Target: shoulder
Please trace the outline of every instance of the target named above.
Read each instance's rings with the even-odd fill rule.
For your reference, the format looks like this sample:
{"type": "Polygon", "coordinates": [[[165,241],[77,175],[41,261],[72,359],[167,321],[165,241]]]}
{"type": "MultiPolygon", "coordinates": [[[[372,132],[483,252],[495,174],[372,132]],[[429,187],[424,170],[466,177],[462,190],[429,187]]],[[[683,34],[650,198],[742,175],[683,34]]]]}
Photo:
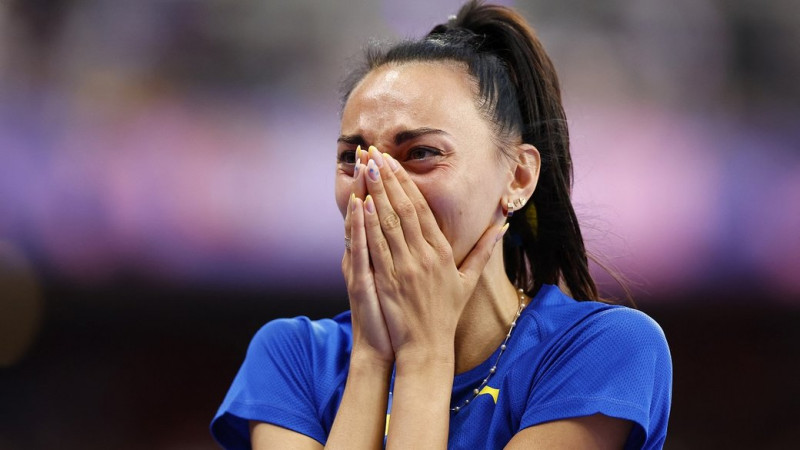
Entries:
{"type": "Polygon", "coordinates": [[[241,371],[249,380],[249,385],[260,386],[262,377],[268,376],[273,384],[278,380],[283,380],[289,385],[295,385],[307,391],[309,397],[327,397],[340,383],[346,375],[349,357],[352,346],[352,334],[349,311],[330,319],[312,320],[304,316],[271,320],[257,331],[250,343],[241,371]]]}
{"type": "Polygon", "coordinates": [[[323,442],[335,415],[334,409],[343,389],[351,345],[350,315],[348,311],[330,319],[312,320],[307,317],[300,317],[272,320],[258,330],[249,344],[246,357],[213,420],[211,427],[214,436],[225,448],[249,448],[249,421],[267,422],[302,434],[323,442]]]}
{"type": "Polygon", "coordinates": [[[341,347],[345,350],[349,350],[352,334],[349,310],[330,319],[313,320],[305,316],[300,316],[292,318],[282,318],[269,321],[258,330],[251,341],[248,353],[269,350],[311,350],[318,348],[341,347]]]}
{"type": "Polygon", "coordinates": [[[558,339],[567,339],[571,341],[576,338],[599,339],[616,342],[620,344],[640,345],[645,344],[653,346],[667,348],[665,335],[658,323],[646,314],[638,310],[620,305],[615,305],[592,301],[577,301],[569,297],[554,286],[544,286],[541,293],[532,300],[530,315],[536,323],[535,329],[541,340],[558,339]]]}
{"type": "Polygon", "coordinates": [[[610,306],[596,310],[589,314],[575,327],[576,331],[597,337],[603,336],[620,344],[626,343],[636,346],[661,346],[666,347],[666,339],[663,331],[659,324],[644,312],[624,306],[610,306]]]}
{"type": "Polygon", "coordinates": [[[669,347],[663,331],[656,321],[641,311],[622,306],[611,306],[596,310],[565,331],[559,341],[559,345],[563,349],[569,348],[568,354],[573,356],[571,363],[599,371],[616,372],[620,377],[620,381],[628,383],[630,377],[643,376],[648,377],[659,386],[670,385],[672,368],[669,347]]]}
{"type": "Polygon", "coordinates": [[[630,438],[632,442],[649,442],[647,448],[655,448],[664,439],[671,400],[672,364],[669,350],[663,330],[652,318],[640,311],[627,307],[588,301],[576,302],[552,286],[542,295],[538,304],[531,303],[524,356],[520,357],[512,376],[520,386],[518,407],[522,412],[521,428],[550,421],[573,417],[589,416],[598,412],[607,416],[629,420],[636,424],[630,438]]]}
{"type": "Polygon", "coordinates": [[[587,395],[609,394],[609,398],[629,398],[633,387],[637,386],[642,397],[636,400],[645,403],[648,395],[665,395],[667,399],[671,388],[672,366],[670,351],[663,331],[656,321],[641,311],[623,306],[588,301],[580,302],[568,297],[554,286],[548,286],[546,291],[533,299],[526,323],[521,324],[524,332],[520,337],[520,347],[514,376],[517,381],[527,380],[527,389],[538,391],[539,401],[547,401],[569,395],[577,398],[587,395]],[[551,391],[543,386],[554,387],[551,391]]]}

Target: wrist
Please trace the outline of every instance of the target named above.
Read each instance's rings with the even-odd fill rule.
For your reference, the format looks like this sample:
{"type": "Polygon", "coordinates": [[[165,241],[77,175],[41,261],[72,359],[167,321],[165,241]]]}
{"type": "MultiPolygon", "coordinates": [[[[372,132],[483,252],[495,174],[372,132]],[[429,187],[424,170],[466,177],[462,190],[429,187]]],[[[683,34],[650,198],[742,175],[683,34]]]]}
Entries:
{"type": "Polygon", "coordinates": [[[404,369],[416,371],[431,368],[435,370],[444,370],[448,368],[454,368],[455,364],[454,344],[436,346],[432,345],[416,347],[409,347],[399,350],[396,354],[396,362],[398,369],[402,366],[404,369]]]}
{"type": "Polygon", "coordinates": [[[355,369],[364,369],[371,372],[381,374],[386,372],[391,373],[394,365],[394,360],[393,355],[388,356],[379,353],[370,349],[360,348],[354,345],[351,352],[349,365],[351,371],[355,369]]]}

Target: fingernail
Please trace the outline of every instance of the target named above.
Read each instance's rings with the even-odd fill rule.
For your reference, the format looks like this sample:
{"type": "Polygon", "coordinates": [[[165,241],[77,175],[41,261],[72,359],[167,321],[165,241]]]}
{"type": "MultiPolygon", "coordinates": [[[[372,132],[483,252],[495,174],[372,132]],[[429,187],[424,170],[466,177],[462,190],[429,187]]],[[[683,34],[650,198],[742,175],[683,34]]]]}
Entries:
{"type": "Polygon", "coordinates": [[[393,172],[397,171],[399,167],[399,163],[390,155],[386,153],[383,154],[383,155],[393,172]]]}
{"type": "MultiPolygon", "coordinates": [[[[354,173],[353,177],[356,178],[358,177],[359,172],[361,168],[360,166],[361,166],[360,160],[357,155],[356,158],[354,169],[354,173]]],[[[357,153],[358,155],[358,150],[357,153]]]]}
{"type": "Polygon", "coordinates": [[[502,239],[502,238],[508,229],[510,224],[508,223],[506,223],[501,229],[498,234],[496,238],[496,242],[502,239]]]}
{"type": "Polygon", "coordinates": [[[377,167],[374,159],[370,159],[367,165],[368,173],[368,175],[372,181],[377,181],[379,177],[379,171],[378,167],[377,167]]]}
{"type": "Polygon", "coordinates": [[[361,157],[361,152],[363,151],[360,146],[361,145],[358,145],[356,151],[355,155],[357,161],[360,161],[361,157]]]}
{"type": "Polygon", "coordinates": [[[369,150],[369,154],[370,158],[374,160],[376,163],[378,167],[383,167],[384,163],[383,157],[376,147],[370,145],[369,150]]]}
{"type": "Polygon", "coordinates": [[[354,211],[355,211],[356,205],[355,198],[355,194],[353,193],[352,192],[349,200],[349,204],[351,212],[354,211]]]}
{"type": "Polygon", "coordinates": [[[375,208],[373,200],[371,196],[372,195],[367,195],[367,196],[364,203],[366,211],[370,214],[374,214],[375,210],[375,208]]]}

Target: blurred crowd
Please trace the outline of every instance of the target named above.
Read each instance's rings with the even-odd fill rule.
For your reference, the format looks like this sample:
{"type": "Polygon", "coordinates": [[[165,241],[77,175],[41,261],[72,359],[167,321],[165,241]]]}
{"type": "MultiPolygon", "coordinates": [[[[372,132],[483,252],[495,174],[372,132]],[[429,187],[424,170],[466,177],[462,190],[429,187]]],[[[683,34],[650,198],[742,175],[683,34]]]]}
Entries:
{"type": "MultiPolygon", "coordinates": [[[[458,10],[461,0],[293,0],[1,0],[0,5],[0,418],[0,448],[215,448],[206,427],[241,362],[252,334],[269,318],[302,314],[325,318],[347,307],[340,269],[343,224],[333,198],[335,143],[339,129],[339,83],[354,65],[367,42],[420,36],[458,10]]],[[[559,70],[568,115],[575,166],[574,198],[589,250],[630,279],[636,302],[661,324],[670,343],[675,369],[673,409],[666,448],[791,448],[800,438],[793,420],[799,408],[797,349],[800,293],[800,2],[789,0],[612,0],[510,1],[534,26],[559,70]]],[[[605,295],[622,293],[601,270],[595,271],[605,295]]]]}
{"type": "MultiPolygon", "coordinates": [[[[84,285],[107,283],[127,274],[191,284],[273,286],[311,279],[324,286],[340,278],[341,221],[332,196],[334,142],[338,133],[338,85],[369,39],[391,40],[420,35],[455,12],[461,2],[387,1],[139,0],[11,0],[0,2],[0,238],[42,276],[84,285]]],[[[667,287],[684,291],[762,289],[790,302],[800,302],[800,148],[800,51],[800,3],[787,0],[752,2],[742,0],[610,1],[510,2],[530,20],[545,43],[561,75],[576,161],[575,197],[590,249],[632,278],[638,296],[667,287]]]]}

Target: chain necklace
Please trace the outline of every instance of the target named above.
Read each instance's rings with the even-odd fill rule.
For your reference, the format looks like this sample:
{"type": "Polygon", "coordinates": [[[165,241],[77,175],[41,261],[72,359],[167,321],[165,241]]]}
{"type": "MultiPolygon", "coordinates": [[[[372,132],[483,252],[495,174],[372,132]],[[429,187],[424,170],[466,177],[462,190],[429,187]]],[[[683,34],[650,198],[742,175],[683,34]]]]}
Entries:
{"type": "Polygon", "coordinates": [[[507,348],[507,344],[517,323],[516,323],[526,305],[525,301],[526,297],[522,289],[518,289],[520,304],[515,316],[510,325],[510,327],[500,348],[500,351],[493,365],[490,369],[487,375],[477,387],[473,389],[472,396],[464,401],[461,405],[451,408],[451,412],[455,414],[469,405],[480,393],[483,388],[487,385],[490,378],[496,373],[499,362],[503,354],[507,348]]]}

